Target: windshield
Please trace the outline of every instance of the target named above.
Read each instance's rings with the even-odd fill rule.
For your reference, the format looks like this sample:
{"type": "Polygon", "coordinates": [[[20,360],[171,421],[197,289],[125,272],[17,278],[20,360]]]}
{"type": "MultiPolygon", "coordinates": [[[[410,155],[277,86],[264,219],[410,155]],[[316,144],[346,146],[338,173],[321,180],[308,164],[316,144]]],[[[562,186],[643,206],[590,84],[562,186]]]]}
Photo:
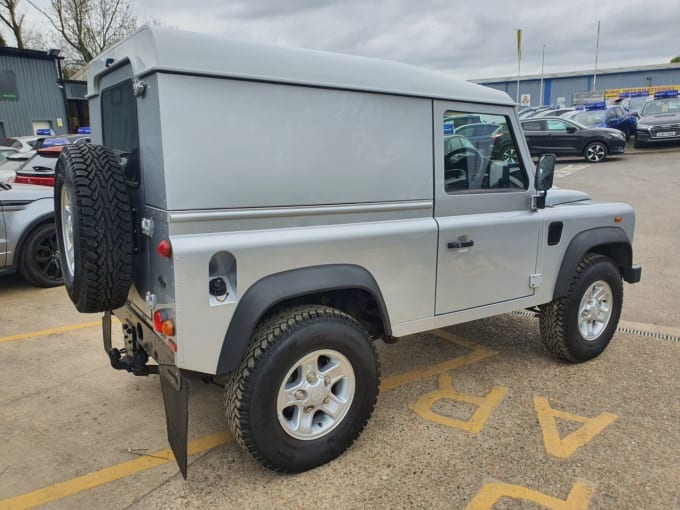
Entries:
{"type": "Polygon", "coordinates": [[[654,100],[646,103],[640,113],[642,116],[649,115],[680,113],[680,98],[670,98],[668,99],[654,100]]]}
{"type": "Polygon", "coordinates": [[[580,124],[587,127],[593,127],[605,123],[605,118],[606,114],[605,110],[599,110],[595,111],[585,111],[574,114],[570,119],[576,123],[580,124]]]}

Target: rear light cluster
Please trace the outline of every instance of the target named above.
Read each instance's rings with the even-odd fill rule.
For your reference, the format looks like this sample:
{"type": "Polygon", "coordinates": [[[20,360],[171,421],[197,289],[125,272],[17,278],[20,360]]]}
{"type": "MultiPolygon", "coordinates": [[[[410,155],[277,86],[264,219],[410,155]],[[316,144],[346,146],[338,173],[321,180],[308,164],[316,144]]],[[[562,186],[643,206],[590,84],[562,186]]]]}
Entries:
{"type": "Polygon", "coordinates": [[[49,177],[40,177],[30,176],[16,175],[13,181],[14,183],[29,184],[40,185],[54,187],[54,180],[55,180],[53,176],[49,177]]]}
{"type": "Polygon", "coordinates": [[[154,321],[154,328],[156,332],[161,333],[166,336],[175,336],[175,328],[173,319],[172,319],[170,310],[167,309],[155,310],[153,317],[154,321]]]}

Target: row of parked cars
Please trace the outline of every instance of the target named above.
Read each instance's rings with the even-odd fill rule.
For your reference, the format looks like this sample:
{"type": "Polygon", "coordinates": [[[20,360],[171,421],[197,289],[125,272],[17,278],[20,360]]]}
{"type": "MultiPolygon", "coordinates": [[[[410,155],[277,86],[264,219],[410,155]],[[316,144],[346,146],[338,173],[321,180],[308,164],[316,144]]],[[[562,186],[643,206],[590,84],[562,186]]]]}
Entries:
{"type": "Polygon", "coordinates": [[[79,134],[64,136],[48,136],[41,134],[0,140],[0,274],[18,272],[33,285],[44,287],[62,285],[62,273],[54,220],[54,207],[53,192],[55,167],[59,155],[65,145],[86,143],[90,141],[89,130],[82,130],[79,134]]]}

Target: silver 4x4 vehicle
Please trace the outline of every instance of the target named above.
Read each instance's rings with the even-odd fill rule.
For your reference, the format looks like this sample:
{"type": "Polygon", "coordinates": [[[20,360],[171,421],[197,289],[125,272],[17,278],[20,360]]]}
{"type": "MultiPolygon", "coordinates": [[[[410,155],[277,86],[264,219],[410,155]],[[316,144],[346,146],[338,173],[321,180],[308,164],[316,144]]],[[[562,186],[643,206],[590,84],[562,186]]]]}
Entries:
{"type": "Polygon", "coordinates": [[[113,366],[142,376],[159,371],[171,445],[185,477],[189,372],[218,376],[225,384],[226,418],[239,444],[267,468],[294,473],[321,465],[342,453],[361,433],[375,405],[381,376],[374,343],[520,309],[540,307],[540,329],[547,348],[564,361],[582,362],[600,354],[613,336],[622,307],[622,281],[638,282],[641,270],[632,263],[634,211],[626,204],[592,202],[584,193],[551,189],[554,156],[544,156],[534,169],[510,96],[502,92],[397,63],[335,54],[227,42],[203,35],[144,28],[92,61],[88,83],[93,145],[67,145],[56,166],[55,201],[65,287],[80,312],[103,312],[104,344],[113,366]],[[508,127],[502,143],[513,143],[516,158],[494,159],[492,136],[487,147],[444,132],[444,120],[463,114],[508,127]],[[125,348],[112,348],[112,314],[122,322],[125,348]]]}

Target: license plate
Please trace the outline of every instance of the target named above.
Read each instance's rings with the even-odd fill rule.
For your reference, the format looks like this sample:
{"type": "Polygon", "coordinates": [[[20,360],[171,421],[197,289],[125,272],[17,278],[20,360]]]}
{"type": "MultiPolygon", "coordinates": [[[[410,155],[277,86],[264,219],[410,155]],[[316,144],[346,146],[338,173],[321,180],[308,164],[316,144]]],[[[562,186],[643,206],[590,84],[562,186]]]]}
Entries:
{"type": "Polygon", "coordinates": [[[675,131],[666,131],[664,132],[660,132],[656,133],[656,136],[659,137],[671,137],[678,136],[680,133],[675,131]]]}

